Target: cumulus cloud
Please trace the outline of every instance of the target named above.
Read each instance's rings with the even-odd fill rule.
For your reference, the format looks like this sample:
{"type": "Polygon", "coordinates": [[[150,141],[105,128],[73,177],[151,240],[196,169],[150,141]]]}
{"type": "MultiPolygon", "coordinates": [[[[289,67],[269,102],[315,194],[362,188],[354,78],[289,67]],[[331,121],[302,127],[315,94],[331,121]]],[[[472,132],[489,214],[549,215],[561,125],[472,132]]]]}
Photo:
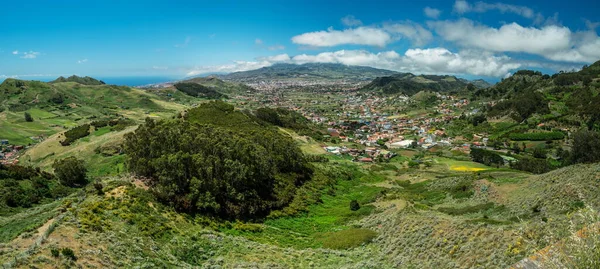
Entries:
{"type": "Polygon", "coordinates": [[[86,58],[84,59],[78,60],[77,63],[80,64],[85,63],[89,60],[86,58]]]}
{"type": "MultiPolygon", "coordinates": [[[[26,59],[33,59],[37,58],[38,54],[39,55],[41,54],[38,52],[30,51],[28,52],[24,52],[21,57],[21,58],[26,59]]],[[[14,51],[13,54],[15,54],[14,51]]]]}
{"type": "Polygon", "coordinates": [[[600,58],[600,40],[595,31],[591,30],[584,32],[572,33],[568,27],[549,25],[540,28],[532,27],[524,27],[516,23],[507,24],[497,28],[480,25],[476,25],[473,21],[466,19],[456,21],[444,21],[430,22],[429,25],[444,39],[466,47],[498,52],[521,52],[539,55],[551,60],[577,62],[592,62],[600,58]]]}
{"type": "Polygon", "coordinates": [[[505,75],[512,70],[519,68],[521,64],[513,62],[509,56],[497,56],[479,51],[465,51],[458,53],[453,53],[444,48],[432,48],[428,49],[410,49],[406,51],[404,61],[406,70],[422,70],[423,73],[438,73],[461,74],[466,74],[482,76],[500,77],[505,75]]]}
{"type": "Polygon", "coordinates": [[[359,28],[348,29],[340,31],[330,28],[326,31],[319,31],[306,33],[292,37],[292,43],[317,47],[328,47],[342,45],[347,45],[351,44],[356,45],[363,45],[383,47],[392,41],[390,34],[378,28],[366,27],[357,27],[359,28]]]}
{"type": "Polygon", "coordinates": [[[521,67],[521,64],[514,62],[509,56],[498,56],[480,51],[471,51],[467,50],[455,53],[443,48],[431,48],[427,49],[409,49],[402,55],[393,50],[375,53],[364,50],[342,50],[331,52],[324,52],[316,54],[302,54],[291,57],[287,54],[282,54],[258,58],[254,61],[237,61],[227,65],[218,66],[198,67],[189,71],[187,75],[191,76],[200,74],[245,71],[273,65],[279,63],[292,63],[296,64],[315,63],[337,63],[347,65],[367,66],[405,72],[432,74],[451,74],[462,75],[466,74],[483,76],[500,77],[504,76],[511,71],[521,67]]]}
{"type": "Polygon", "coordinates": [[[341,19],[342,24],[349,27],[359,26],[362,25],[362,21],[361,21],[357,19],[352,15],[347,15],[341,19]]]}
{"type": "Polygon", "coordinates": [[[261,46],[259,45],[263,45],[263,41],[261,39],[257,38],[255,40],[255,44],[261,46]]]}
{"type": "Polygon", "coordinates": [[[465,0],[456,0],[452,10],[458,14],[462,14],[470,12],[480,13],[484,13],[491,10],[496,10],[502,13],[510,13],[518,15],[526,18],[533,19],[539,22],[543,21],[543,16],[539,13],[537,13],[529,7],[513,5],[501,3],[494,3],[478,2],[474,4],[471,4],[465,0]]]}
{"type": "Polygon", "coordinates": [[[430,17],[428,18],[436,19],[440,16],[441,12],[441,10],[429,7],[425,7],[424,10],[424,12],[425,16],[430,17]]]}
{"type": "Polygon", "coordinates": [[[434,38],[431,32],[420,25],[409,21],[404,23],[390,23],[384,24],[383,29],[388,32],[394,34],[398,38],[404,37],[410,40],[413,44],[417,46],[421,46],[427,44],[434,38]]]}
{"type": "Polygon", "coordinates": [[[20,53],[18,52],[20,51],[16,50],[12,52],[13,55],[17,55],[20,53]]]}

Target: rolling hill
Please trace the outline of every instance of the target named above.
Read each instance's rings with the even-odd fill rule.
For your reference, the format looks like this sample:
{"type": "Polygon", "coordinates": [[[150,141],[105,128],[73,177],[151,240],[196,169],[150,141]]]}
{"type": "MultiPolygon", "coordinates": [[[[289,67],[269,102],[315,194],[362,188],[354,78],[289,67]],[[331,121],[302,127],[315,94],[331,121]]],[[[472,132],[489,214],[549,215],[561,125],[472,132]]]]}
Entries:
{"type": "Polygon", "coordinates": [[[208,77],[203,77],[193,78],[179,82],[180,83],[192,83],[200,85],[204,87],[209,92],[213,91],[221,94],[230,96],[243,95],[243,94],[255,92],[256,90],[251,87],[241,83],[231,82],[222,80],[214,76],[210,76],[208,77]]]}
{"type": "Polygon", "coordinates": [[[468,85],[472,84],[474,89],[484,87],[490,84],[486,84],[485,81],[479,80],[472,83],[467,80],[458,78],[454,76],[440,75],[416,75],[409,73],[401,73],[390,76],[377,77],[370,83],[362,87],[360,90],[366,92],[371,92],[385,94],[401,94],[411,96],[421,91],[446,92],[456,92],[465,90],[468,85]]]}
{"type": "Polygon", "coordinates": [[[242,82],[251,82],[265,80],[286,80],[290,79],[311,80],[337,80],[366,81],[371,80],[377,77],[396,74],[398,72],[361,66],[352,66],[340,64],[316,63],[301,64],[303,65],[291,64],[278,64],[254,70],[238,72],[219,76],[221,79],[242,82]]]}
{"type": "MultiPolygon", "coordinates": [[[[93,120],[103,118],[125,117],[135,120],[140,120],[150,115],[166,115],[182,109],[180,104],[192,102],[192,98],[184,94],[169,97],[153,94],[145,91],[124,86],[106,85],[85,85],[78,82],[57,82],[49,83],[11,79],[7,79],[0,86],[0,138],[9,140],[10,144],[26,145],[35,141],[31,138],[41,135],[47,137],[51,135],[93,120]],[[34,121],[25,121],[24,113],[29,113],[34,121]]],[[[90,78],[86,81],[98,81],[90,78]]]]}

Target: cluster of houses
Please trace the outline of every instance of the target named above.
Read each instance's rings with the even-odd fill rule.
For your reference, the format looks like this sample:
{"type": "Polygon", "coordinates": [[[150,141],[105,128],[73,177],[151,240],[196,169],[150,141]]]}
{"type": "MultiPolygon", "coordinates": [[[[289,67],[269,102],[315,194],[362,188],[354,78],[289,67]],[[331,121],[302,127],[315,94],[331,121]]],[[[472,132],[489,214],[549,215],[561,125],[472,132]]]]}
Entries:
{"type": "Polygon", "coordinates": [[[335,146],[327,146],[323,149],[329,153],[337,155],[348,155],[352,157],[354,161],[366,163],[371,163],[377,158],[381,158],[388,159],[392,158],[397,155],[392,152],[382,149],[374,147],[368,147],[364,149],[350,148],[343,146],[339,147],[335,146]]]}
{"type": "Polygon", "coordinates": [[[18,163],[19,152],[23,150],[25,146],[17,145],[13,145],[9,144],[9,141],[5,139],[1,139],[0,142],[0,164],[7,165],[13,165],[18,163]]]}

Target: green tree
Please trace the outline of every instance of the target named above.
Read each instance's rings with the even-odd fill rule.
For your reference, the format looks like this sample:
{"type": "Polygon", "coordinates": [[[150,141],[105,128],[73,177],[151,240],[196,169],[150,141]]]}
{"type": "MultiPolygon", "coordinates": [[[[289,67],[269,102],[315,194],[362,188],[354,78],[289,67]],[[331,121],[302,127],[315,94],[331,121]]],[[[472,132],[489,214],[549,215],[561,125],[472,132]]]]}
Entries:
{"type": "Polygon", "coordinates": [[[571,153],[571,161],[574,163],[585,163],[600,162],[600,133],[595,131],[581,130],[573,135],[573,145],[571,153]]]}
{"type": "Polygon", "coordinates": [[[61,184],[66,186],[73,187],[81,187],[87,183],[87,170],[83,161],[78,159],[74,157],[69,157],[64,159],[55,161],[52,167],[54,168],[54,172],[58,179],[61,184]]]}

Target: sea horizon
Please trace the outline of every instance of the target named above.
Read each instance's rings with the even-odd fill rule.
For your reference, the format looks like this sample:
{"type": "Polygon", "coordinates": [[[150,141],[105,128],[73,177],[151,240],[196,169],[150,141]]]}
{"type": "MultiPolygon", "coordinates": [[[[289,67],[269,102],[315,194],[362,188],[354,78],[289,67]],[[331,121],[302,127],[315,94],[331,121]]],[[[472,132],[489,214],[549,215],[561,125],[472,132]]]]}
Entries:
{"type": "MultiPolygon", "coordinates": [[[[152,84],[162,83],[180,80],[184,79],[177,77],[155,76],[120,76],[122,77],[114,76],[89,76],[94,78],[105,82],[106,84],[122,86],[128,86],[132,87],[141,86],[152,84]]],[[[57,79],[60,76],[34,76],[30,77],[24,76],[22,77],[15,77],[15,79],[28,80],[47,82],[57,79]]],[[[12,77],[5,77],[0,79],[0,83],[7,79],[12,77]]]]}

